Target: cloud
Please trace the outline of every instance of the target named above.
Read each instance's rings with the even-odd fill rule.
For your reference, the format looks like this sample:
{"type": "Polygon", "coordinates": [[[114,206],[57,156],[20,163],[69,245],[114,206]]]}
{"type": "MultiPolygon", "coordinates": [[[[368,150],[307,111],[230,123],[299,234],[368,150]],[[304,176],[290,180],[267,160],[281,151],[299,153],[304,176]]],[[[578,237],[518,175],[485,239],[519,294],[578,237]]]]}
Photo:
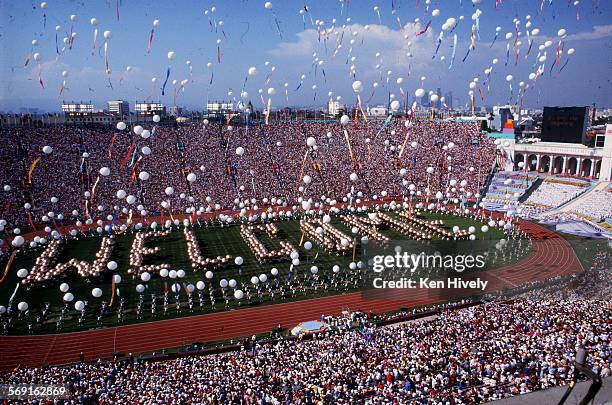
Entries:
{"type": "Polygon", "coordinates": [[[566,41],[576,41],[597,40],[612,37],[612,24],[607,25],[595,25],[592,31],[586,32],[579,32],[575,34],[571,34],[567,36],[566,41]]]}
{"type": "Polygon", "coordinates": [[[359,24],[348,25],[343,28],[324,30],[320,35],[315,29],[308,29],[296,34],[297,40],[292,42],[282,42],[267,52],[280,62],[285,63],[299,63],[304,64],[305,60],[312,60],[315,56],[324,61],[325,69],[343,67],[346,71],[353,63],[358,71],[375,76],[375,68],[378,64],[380,69],[405,70],[408,66],[417,67],[426,63],[426,58],[431,59],[431,48],[434,41],[431,27],[424,35],[415,38],[415,34],[424,28],[420,23],[410,23],[403,26],[402,30],[394,29],[384,25],[375,24],[366,26],[359,24]]]}

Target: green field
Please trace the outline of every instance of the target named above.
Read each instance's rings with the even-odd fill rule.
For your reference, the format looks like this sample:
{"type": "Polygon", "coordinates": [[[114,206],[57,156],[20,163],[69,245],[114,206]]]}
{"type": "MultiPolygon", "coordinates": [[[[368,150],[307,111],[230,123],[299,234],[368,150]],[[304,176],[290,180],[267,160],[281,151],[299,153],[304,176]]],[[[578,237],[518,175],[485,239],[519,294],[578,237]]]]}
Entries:
{"type": "MultiPolygon", "coordinates": [[[[216,270],[212,282],[216,302],[215,309],[211,305],[208,284],[203,273],[192,271],[189,261],[182,228],[176,229],[167,237],[147,241],[146,246],[160,246],[160,253],[145,258],[144,264],[168,263],[171,269],[184,269],[186,277],[171,281],[194,285],[201,279],[207,284],[203,291],[203,306],[199,304],[198,289],[193,294],[193,309],[189,310],[185,291],[181,287],[180,296],[181,310],[177,310],[174,294],[170,291],[167,312],[163,311],[164,279],[155,273],[144,292],[141,317],[137,316],[136,309],[140,295],[135,291],[136,284],[146,284],[127,273],[130,251],[134,234],[128,233],[116,236],[114,248],[110,259],[119,263],[116,271],[106,271],[98,278],[91,280],[82,278],[73,270],[53,281],[28,287],[21,285],[13,301],[13,325],[7,326],[7,314],[0,315],[0,326],[10,334],[29,333],[51,333],[115,325],[119,323],[117,314],[119,298],[115,297],[113,305],[98,319],[102,301],[110,299],[112,274],[120,274],[123,280],[117,286],[125,303],[121,323],[129,323],[233,309],[239,306],[230,289],[226,289],[230,298],[228,304],[222,298],[219,282],[222,278],[237,280],[240,290],[246,285],[253,295],[252,300],[243,299],[239,305],[264,305],[273,301],[267,293],[257,296],[250,282],[252,275],[268,274],[268,285],[274,282],[269,270],[277,266],[279,285],[285,285],[291,261],[260,265],[242,238],[238,224],[222,226],[217,222],[193,227],[203,256],[231,255],[244,257],[243,266],[236,266],[232,260],[230,265],[216,270]],[[75,301],[67,305],[62,325],[57,326],[58,315],[64,306],[59,286],[63,281],[69,284],[75,301]],[[77,300],[88,301],[82,323],[78,322],[79,314],[73,307],[77,300]],[[18,314],[16,307],[21,300],[29,304],[28,315],[18,314]],[[93,298],[90,291],[96,287],[102,288],[102,298],[93,298]],[[155,316],[151,314],[152,294],[155,294],[156,310],[155,316]],[[46,315],[42,317],[42,310],[47,304],[49,308],[46,315]]],[[[287,290],[283,300],[277,292],[273,302],[302,299],[335,294],[362,287],[358,284],[360,270],[349,270],[351,255],[341,256],[326,253],[314,243],[310,252],[299,246],[301,264],[293,270],[294,292],[287,290]],[[316,280],[307,273],[314,264],[319,270],[316,280]],[[340,265],[341,271],[335,277],[331,270],[334,265],[340,265]]],[[[0,304],[6,306],[18,283],[17,270],[23,268],[30,269],[44,248],[38,248],[19,254],[16,258],[6,279],[0,286],[0,304]]],[[[74,258],[91,262],[100,246],[99,235],[67,240],[58,262],[64,262],[74,258]]],[[[503,232],[495,227],[485,234],[480,231],[481,222],[462,217],[422,212],[422,219],[443,219],[445,228],[450,229],[456,225],[463,229],[475,225],[477,239],[497,240],[503,237],[503,232]]],[[[300,241],[301,233],[298,220],[284,220],[275,222],[279,228],[278,240],[287,240],[297,247],[300,241]]],[[[278,241],[263,234],[258,236],[268,249],[279,249],[278,241]]],[[[351,230],[336,217],[332,217],[332,225],[350,236],[351,230]]],[[[395,241],[407,238],[403,235],[390,229],[382,229],[382,233],[395,241]]]]}

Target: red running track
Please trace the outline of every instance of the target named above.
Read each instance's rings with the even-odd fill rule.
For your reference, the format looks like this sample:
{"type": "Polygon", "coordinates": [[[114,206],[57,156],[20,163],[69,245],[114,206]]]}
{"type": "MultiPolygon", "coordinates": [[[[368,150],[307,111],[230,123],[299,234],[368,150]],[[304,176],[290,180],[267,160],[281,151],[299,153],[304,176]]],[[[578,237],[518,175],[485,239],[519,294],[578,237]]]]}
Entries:
{"type": "MultiPolygon", "coordinates": [[[[135,353],[154,351],[186,345],[196,341],[207,342],[231,339],[269,331],[279,324],[284,327],[291,328],[303,321],[318,319],[321,314],[336,315],[344,309],[378,312],[395,310],[399,308],[437,303],[439,297],[430,295],[424,290],[418,290],[407,300],[365,300],[360,292],[355,292],[334,296],[187,317],[71,333],[31,336],[0,336],[0,370],[9,370],[19,365],[33,367],[45,364],[56,365],[79,361],[80,352],[84,353],[86,359],[110,358],[114,352],[135,353]]],[[[565,275],[584,270],[567,241],[555,233],[533,223],[521,222],[520,226],[535,240],[539,240],[530,256],[515,264],[488,272],[497,286],[517,286],[526,282],[545,280],[558,275],[565,275]]]]}

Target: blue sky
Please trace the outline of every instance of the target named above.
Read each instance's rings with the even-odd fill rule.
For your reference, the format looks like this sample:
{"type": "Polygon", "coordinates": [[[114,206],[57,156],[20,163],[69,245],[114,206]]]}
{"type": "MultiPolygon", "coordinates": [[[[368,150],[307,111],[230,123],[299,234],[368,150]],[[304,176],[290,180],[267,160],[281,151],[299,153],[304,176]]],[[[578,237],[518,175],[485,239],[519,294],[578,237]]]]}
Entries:
{"type": "Polygon", "coordinates": [[[116,16],[117,0],[48,1],[48,9],[41,9],[39,1],[0,1],[0,111],[30,106],[51,110],[58,109],[61,100],[92,100],[100,109],[108,99],[144,100],[148,97],[172,106],[176,86],[171,81],[189,80],[182,90],[177,90],[176,104],[201,109],[207,99],[239,98],[243,84],[257,108],[263,107],[257,90],[263,89],[266,103],[268,88],[273,86],[272,107],[325,104],[328,99],[328,92],[348,103],[354,103],[355,97],[351,87],[354,80],[363,81],[362,97],[372,105],[386,101],[388,91],[400,98],[407,93],[410,100],[416,89],[451,91],[464,105],[468,100],[469,83],[476,77],[484,98],[476,91],[476,105],[491,105],[508,101],[511,92],[505,76],[513,75],[513,95],[516,100],[519,81],[531,84],[524,97],[525,106],[595,104],[612,107],[610,76],[612,25],[612,1],[582,0],[575,6],[573,0],[546,0],[540,13],[540,0],[505,0],[495,9],[495,0],[484,0],[476,6],[469,0],[431,0],[426,15],[426,0],[274,1],[272,9],[266,9],[263,1],[157,1],[119,0],[119,21],[116,16]],[[506,32],[515,32],[515,18],[520,21],[519,30],[522,34],[518,66],[513,53],[506,67],[506,32]],[[527,78],[535,69],[538,45],[552,39],[543,73],[535,84],[527,78]],[[549,73],[556,56],[557,32],[562,28],[568,30],[563,49],[575,48],[574,55],[561,55],[561,65],[568,63],[560,74],[558,65],[549,73]],[[460,21],[452,34],[445,33],[437,57],[432,60],[442,25],[450,16],[460,21]],[[481,10],[475,48],[462,63],[471,38],[472,15],[477,9],[481,10]],[[531,15],[531,29],[541,29],[527,60],[526,15],[531,15]],[[56,54],[55,26],[59,24],[58,45],[61,52],[64,37],[77,32],[72,49],[56,54]],[[104,72],[103,33],[107,29],[113,33],[108,45],[109,76],[104,72]],[[320,39],[311,21],[324,21],[321,30],[329,29],[328,40],[320,39]],[[151,53],[147,54],[147,41],[155,18],[161,21],[154,34],[151,53]],[[454,66],[449,69],[453,33],[459,37],[454,66]],[[92,54],[94,28],[89,22],[94,16],[98,21],[97,50],[92,54]],[[161,85],[169,66],[171,73],[165,96],[161,97],[161,85]],[[493,66],[489,91],[484,85],[484,69],[493,66]],[[40,53],[40,61],[23,66],[27,56],[40,53]],[[256,66],[259,74],[244,81],[250,66],[256,66]],[[495,44],[491,46],[497,25],[503,27],[495,44]],[[426,33],[416,37],[429,20],[431,24],[426,33]],[[221,64],[217,60],[217,42],[220,38],[221,64]],[[176,52],[176,59],[170,62],[167,58],[168,51],[176,52]],[[305,4],[310,10],[303,17],[298,12],[305,4]],[[302,85],[296,92],[302,75],[306,75],[302,85]],[[348,71],[354,64],[355,78],[348,71]],[[78,16],[75,22],[69,21],[72,14],[78,16]],[[66,85],[62,96],[60,90],[65,79],[66,85]],[[37,46],[30,45],[33,39],[39,40],[37,46]],[[191,77],[186,60],[191,61],[191,77]],[[379,6],[380,19],[373,6],[379,6]],[[401,32],[396,18],[401,18],[401,32]],[[38,83],[41,76],[45,89],[38,83]],[[210,26],[216,21],[217,31],[210,26]],[[439,16],[431,16],[437,8],[439,16]],[[499,63],[491,65],[494,57],[499,63]]]}

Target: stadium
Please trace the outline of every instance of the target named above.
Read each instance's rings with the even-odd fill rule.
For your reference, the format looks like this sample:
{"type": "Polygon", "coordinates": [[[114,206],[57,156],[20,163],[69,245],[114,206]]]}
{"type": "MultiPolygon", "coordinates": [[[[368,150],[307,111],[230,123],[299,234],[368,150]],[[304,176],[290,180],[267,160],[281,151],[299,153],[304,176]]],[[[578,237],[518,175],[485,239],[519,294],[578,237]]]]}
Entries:
{"type": "Polygon", "coordinates": [[[350,1],[301,5],[244,2],[179,8],[155,4],[143,18],[140,2],[100,3],[42,2],[25,11],[16,1],[0,5],[6,11],[3,44],[19,55],[3,56],[5,89],[0,104],[0,171],[2,178],[0,229],[0,399],[6,403],[362,403],[366,404],[601,403],[612,400],[610,327],[612,251],[612,121],[605,110],[583,102],[585,98],[609,101],[609,92],[542,96],[542,89],[553,93],[568,73],[578,71],[574,54],[609,36],[600,24],[611,12],[609,4],[580,5],[528,4],[527,16],[508,18],[511,2],[472,1],[450,6],[441,1],[373,4],[364,11],[350,1]],[[23,61],[10,39],[32,35],[23,61]],[[180,35],[181,29],[206,36],[212,42],[202,46],[180,35]],[[149,25],[144,48],[130,42],[149,25]],[[257,43],[269,48],[263,59],[253,51],[257,43]],[[22,113],[12,111],[33,96],[22,113]],[[465,93],[463,104],[451,89],[465,93]]]}

